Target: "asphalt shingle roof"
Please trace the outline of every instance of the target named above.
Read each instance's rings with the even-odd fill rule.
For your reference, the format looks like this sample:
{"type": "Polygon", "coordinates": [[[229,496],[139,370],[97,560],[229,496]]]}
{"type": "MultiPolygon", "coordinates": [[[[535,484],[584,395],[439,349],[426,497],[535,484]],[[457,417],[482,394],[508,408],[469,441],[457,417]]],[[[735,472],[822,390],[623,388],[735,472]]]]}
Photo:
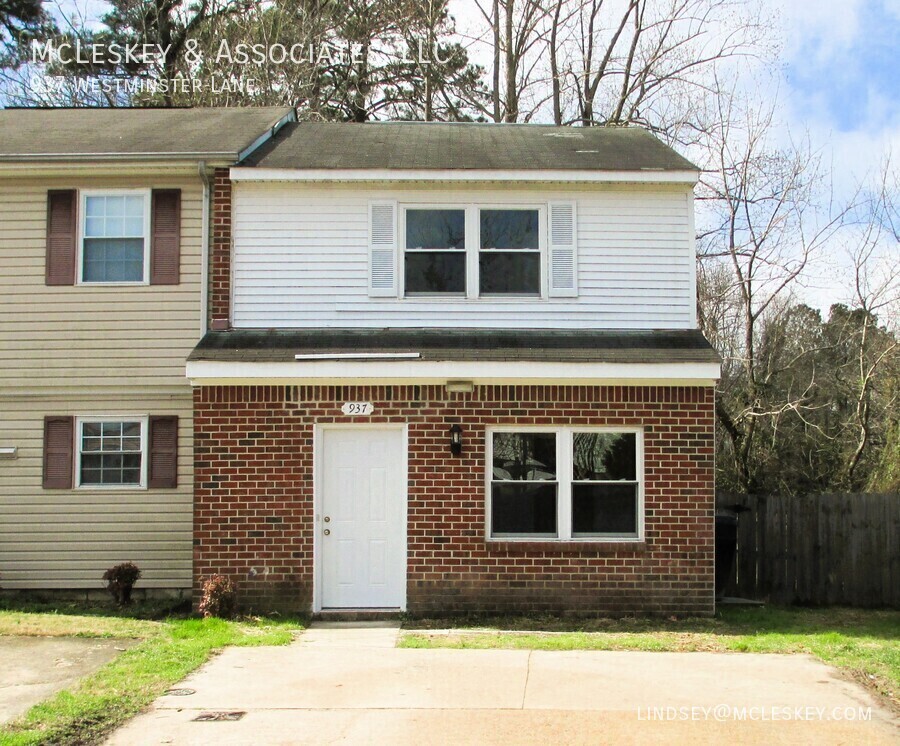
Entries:
{"type": "Polygon", "coordinates": [[[361,124],[302,122],[286,125],[276,137],[248,157],[241,165],[278,169],[457,169],[502,170],[698,171],[697,167],[645,130],[637,127],[597,127],[583,128],[522,124],[427,123],[402,122],[361,124]]]}
{"type": "Polygon", "coordinates": [[[379,352],[418,352],[425,361],[533,361],[645,363],[694,362],[720,362],[719,356],[698,330],[652,331],[509,330],[429,329],[408,329],[390,329],[308,330],[301,331],[239,330],[207,333],[187,359],[193,361],[254,362],[294,362],[296,354],[327,354],[379,352]]]}
{"type": "Polygon", "coordinates": [[[234,160],[259,137],[293,111],[289,107],[228,108],[171,108],[77,108],[65,109],[37,108],[0,110],[0,160],[60,160],[97,157],[221,157],[234,160]]]}

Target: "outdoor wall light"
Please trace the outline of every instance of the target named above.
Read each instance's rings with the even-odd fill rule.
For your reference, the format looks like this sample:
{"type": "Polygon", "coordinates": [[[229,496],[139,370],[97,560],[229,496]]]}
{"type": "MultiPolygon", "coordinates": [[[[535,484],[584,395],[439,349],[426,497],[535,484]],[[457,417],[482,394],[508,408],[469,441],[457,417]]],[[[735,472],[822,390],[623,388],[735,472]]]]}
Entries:
{"type": "Polygon", "coordinates": [[[459,456],[462,451],[462,427],[458,424],[453,424],[450,429],[450,447],[451,453],[455,456],[459,456]]]}

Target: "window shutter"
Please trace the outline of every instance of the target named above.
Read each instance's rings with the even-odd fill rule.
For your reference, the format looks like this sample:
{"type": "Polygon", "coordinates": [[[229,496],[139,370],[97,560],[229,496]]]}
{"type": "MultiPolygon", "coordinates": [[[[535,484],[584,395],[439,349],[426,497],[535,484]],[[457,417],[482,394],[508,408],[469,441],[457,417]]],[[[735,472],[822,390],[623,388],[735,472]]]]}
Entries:
{"type": "Polygon", "coordinates": [[[550,202],[549,207],[549,296],[554,297],[577,297],[577,235],[576,208],[574,202],[550,202]]]}
{"type": "Polygon", "coordinates": [[[179,285],[181,190],[152,190],[150,271],[150,283],[154,285],[179,285]]]}
{"type": "Polygon", "coordinates": [[[149,421],[148,441],[149,443],[148,488],[177,488],[177,478],[178,416],[150,416],[149,421]]]}
{"type": "Polygon", "coordinates": [[[397,232],[396,226],[397,206],[396,202],[371,202],[369,206],[369,295],[375,297],[397,296],[396,266],[397,232]]]}
{"type": "Polygon", "coordinates": [[[47,220],[45,278],[45,285],[74,285],[76,273],[77,205],[77,194],[75,190],[50,190],[47,194],[47,220]]]}
{"type": "Polygon", "coordinates": [[[44,420],[43,465],[43,489],[71,489],[73,485],[74,457],[74,418],[70,416],[47,416],[44,420]]]}

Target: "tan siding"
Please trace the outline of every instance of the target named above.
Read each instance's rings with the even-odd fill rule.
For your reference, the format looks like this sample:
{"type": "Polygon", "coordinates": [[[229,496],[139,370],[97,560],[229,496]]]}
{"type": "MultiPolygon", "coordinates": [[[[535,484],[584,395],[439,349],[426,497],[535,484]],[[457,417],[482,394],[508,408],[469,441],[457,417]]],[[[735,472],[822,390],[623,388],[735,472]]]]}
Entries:
{"type": "Polygon", "coordinates": [[[0,186],[0,390],[19,386],[146,385],[188,386],[183,375],[185,358],[200,336],[202,197],[201,180],[180,175],[173,177],[64,178],[20,180],[6,179],[0,186]],[[83,286],[48,287],[44,283],[46,190],[66,188],[88,189],[117,188],[182,188],[181,283],[176,286],[91,287],[83,286]]]}
{"type": "Polygon", "coordinates": [[[119,562],[134,561],[144,573],[137,587],[185,588],[190,586],[192,553],[192,466],[191,395],[189,391],[173,396],[86,396],[76,399],[51,397],[20,400],[0,399],[0,445],[18,446],[18,459],[0,461],[0,588],[102,588],[101,576],[105,569],[119,562]],[[102,489],[44,490],[41,486],[43,416],[48,415],[174,414],[179,416],[178,489],[102,489]]]}

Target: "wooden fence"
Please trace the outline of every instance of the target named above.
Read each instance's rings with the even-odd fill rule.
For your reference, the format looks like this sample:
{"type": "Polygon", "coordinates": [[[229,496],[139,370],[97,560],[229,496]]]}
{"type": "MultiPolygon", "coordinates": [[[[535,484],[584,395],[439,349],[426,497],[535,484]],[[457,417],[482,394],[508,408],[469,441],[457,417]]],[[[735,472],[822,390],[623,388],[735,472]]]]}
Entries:
{"type": "Polygon", "coordinates": [[[718,506],[738,504],[748,508],[738,519],[738,547],[731,579],[724,594],[785,604],[839,605],[900,608],[900,494],[823,494],[797,497],[780,495],[757,496],[741,495],[718,495],[718,506]]]}

